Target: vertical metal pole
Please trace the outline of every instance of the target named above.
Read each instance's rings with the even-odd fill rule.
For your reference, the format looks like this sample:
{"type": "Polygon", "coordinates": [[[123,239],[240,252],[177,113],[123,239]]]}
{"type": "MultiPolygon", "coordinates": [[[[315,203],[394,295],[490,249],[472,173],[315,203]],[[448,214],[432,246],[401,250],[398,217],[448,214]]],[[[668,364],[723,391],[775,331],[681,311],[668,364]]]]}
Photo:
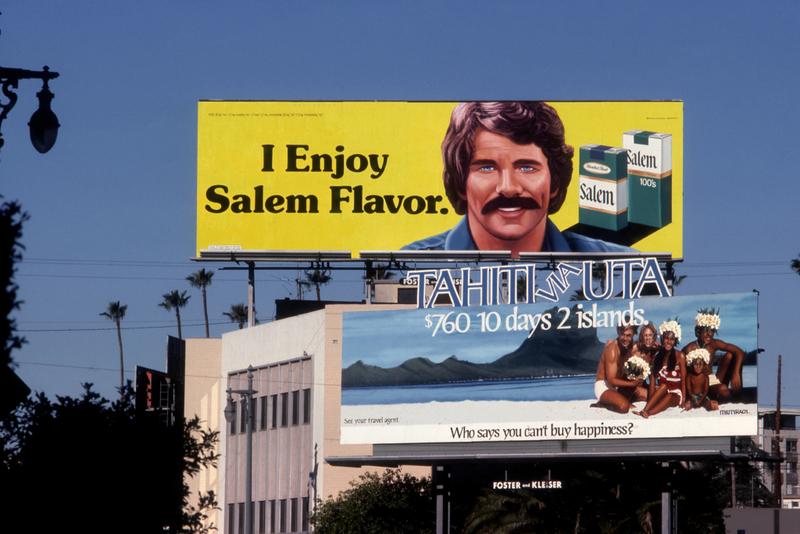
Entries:
{"type": "MultiPolygon", "coordinates": [[[[255,326],[255,292],[254,287],[255,283],[254,268],[254,262],[247,262],[248,268],[248,304],[247,308],[248,320],[248,327],[252,327],[255,326]]],[[[250,385],[248,389],[253,389],[250,385]]]]}
{"type": "Polygon", "coordinates": [[[253,517],[252,494],[252,447],[253,425],[252,401],[253,397],[253,367],[249,365],[247,374],[248,384],[248,392],[245,396],[245,408],[247,416],[246,470],[246,488],[245,495],[246,517],[245,530],[246,534],[253,534],[253,517]]]}
{"type": "Polygon", "coordinates": [[[450,487],[449,483],[450,471],[448,466],[436,465],[432,465],[432,480],[436,503],[436,534],[449,534],[450,530],[450,487]]]}
{"type": "Polygon", "coordinates": [[[662,492],[662,502],[661,511],[662,519],[661,534],[671,534],[671,526],[672,506],[671,499],[672,495],[670,491],[662,492]]]}

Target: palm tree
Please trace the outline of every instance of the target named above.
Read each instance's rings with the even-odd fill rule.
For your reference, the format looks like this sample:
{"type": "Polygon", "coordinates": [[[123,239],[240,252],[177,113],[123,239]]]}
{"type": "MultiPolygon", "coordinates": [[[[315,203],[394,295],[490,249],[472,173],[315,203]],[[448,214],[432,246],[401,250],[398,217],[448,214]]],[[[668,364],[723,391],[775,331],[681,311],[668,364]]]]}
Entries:
{"type": "MultiPolygon", "coordinates": [[[[792,269],[799,275],[800,275],[800,259],[792,259],[790,263],[792,269]]],[[[800,255],[798,255],[798,258],[800,258],[800,255]]]]}
{"type": "MultiPolygon", "coordinates": [[[[231,305],[231,312],[223,312],[223,315],[228,317],[232,322],[238,322],[239,326],[239,329],[243,329],[248,320],[248,307],[244,303],[240,303],[235,305],[231,305]]],[[[256,318],[255,323],[258,324],[258,320],[256,318]]]]}
{"type": "Polygon", "coordinates": [[[115,322],[117,328],[120,356],[120,394],[123,395],[124,387],[124,375],[123,354],[123,350],[121,338],[121,329],[120,322],[125,316],[127,305],[120,305],[120,301],[110,302],[106,312],[99,314],[115,322]]]}
{"type": "Polygon", "coordinates": [[[181,323],[180,316],[180,308],[185,307],[191,297],[186,295],[186,291],[180,294],[178,290],[174,290],[170,293],[162,295],[164,301],[158,304],[159,306],[164,308],[168,311],[175,309],[177,319],[179,339],[182,339],[181,323]]]}
{"type": "Polygon", "coordinates": [[[204,311],[206,333],[206,337],[209,338],[209,325],[207,309],[206,287],[211,284],[211,280],[214,274],[214,271],[206,271],[204,268],[197,271],[186,278],[194,288],[201,288],[202,292],[204,311]]]}
{"type": "Polygon", "coordinates": [[[316,269],[305,271],[306,276],[306,280],[316,288],[317,300],[320,301],[320,286],[329,284],[332,280],[332,278],[328,273],[328,269],[320,269],[316,268],[316,269]]]}

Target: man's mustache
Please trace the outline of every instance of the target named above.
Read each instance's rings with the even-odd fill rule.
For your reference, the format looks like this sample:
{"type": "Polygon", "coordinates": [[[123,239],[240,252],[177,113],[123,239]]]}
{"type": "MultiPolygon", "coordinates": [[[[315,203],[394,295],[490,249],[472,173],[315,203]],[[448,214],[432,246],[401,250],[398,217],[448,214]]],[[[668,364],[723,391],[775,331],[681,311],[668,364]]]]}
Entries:
{"type": "Polygon", "coordinates": [[[493,211],[503,208],[519,208],[531,210],[541,209],[540,205],[534,198],[528,197],[522,197],[516,196],[512,197],[498,196],[486,203],[480,212],[485,215],[493,211]]]}

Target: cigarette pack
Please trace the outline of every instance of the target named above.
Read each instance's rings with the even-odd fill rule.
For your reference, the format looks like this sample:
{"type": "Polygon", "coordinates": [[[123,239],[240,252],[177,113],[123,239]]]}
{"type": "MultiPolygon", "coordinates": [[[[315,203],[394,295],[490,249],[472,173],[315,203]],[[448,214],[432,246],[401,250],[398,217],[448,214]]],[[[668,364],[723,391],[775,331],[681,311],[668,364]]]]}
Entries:
{"type": "Polygon", "coordinates": [[[661,228],[672,222],[672,135],[638,130],[631,130],[623,134],[623,146],[628,152],[627,159],[628,181],[628,199],[629,203],[628,222],[661,228]]]}
{"type": "Polygon", "coordinates": [[[628,184],[627,154],[625,149],[600,145],[591,144],[580,147],[579,165],[579,223],[616,231],[626,227],[628,223],[628,184]]]}

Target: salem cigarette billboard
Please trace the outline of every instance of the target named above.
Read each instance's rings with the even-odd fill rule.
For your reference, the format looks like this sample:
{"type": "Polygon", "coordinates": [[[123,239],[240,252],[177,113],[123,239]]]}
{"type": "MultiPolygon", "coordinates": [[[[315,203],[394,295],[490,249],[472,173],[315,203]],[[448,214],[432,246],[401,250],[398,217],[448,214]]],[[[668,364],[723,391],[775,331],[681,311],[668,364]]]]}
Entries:
{"type": "Polygon", "coordinates": [[[355,258],[360,250],[397,250],[402,248],[444,250],[492,250],[574,252],[617,250],[621,246],[644,252],[668,252],[682,257],[683,115],[682,102],[535,102],[475,103],[419,102],[259,102],[205,101],[199,103],[198,138],[197,252],[212,250],[257,250],[350,251],[355,258]],[[504,162],[481,153],[485,140],[477,136],[482,130],[514,144],[511,148],[536,147],[539,153],[512,160],[509,169],[525,176],[517,183],[501,187],[504,162]],[[473,173],[482,173],[489,189],[479,187],[473,173]],[[523,228],[520,235],[503,233],[516,224],[523,228]],[[485,205],[494,197],[506,197],[502,204],[485,205]]]}
{"type": "Polygon", "coordinates": [[[755,293],[662,298],[620,299],[593,301],[357,312],[343,314],[341,443],[412,443],[643,438],[751,435],[757,433],[757,297],[755,293]],[[609,387],[633,402],[628,413],[616,413],[609,387]],[[626,349],[624,337],[631,327],[618,332],[617,324],[633,325],[637,332],[626,349]],[[653,346],[643,342],[650,323],[660,335],[653,346]],[[611,381],[610,364],[613,358],[621,381],[611,381]],[[701,347],[706,347],[713,363],[707,371],[701,347]],[[639,377],[647,376],[638,357],[654,369],[643,383],[639,377]],[[679,339],[671,356],[672,332],[679,339]],[[670,320],[679,317],[680,326],[670,320]]]}

